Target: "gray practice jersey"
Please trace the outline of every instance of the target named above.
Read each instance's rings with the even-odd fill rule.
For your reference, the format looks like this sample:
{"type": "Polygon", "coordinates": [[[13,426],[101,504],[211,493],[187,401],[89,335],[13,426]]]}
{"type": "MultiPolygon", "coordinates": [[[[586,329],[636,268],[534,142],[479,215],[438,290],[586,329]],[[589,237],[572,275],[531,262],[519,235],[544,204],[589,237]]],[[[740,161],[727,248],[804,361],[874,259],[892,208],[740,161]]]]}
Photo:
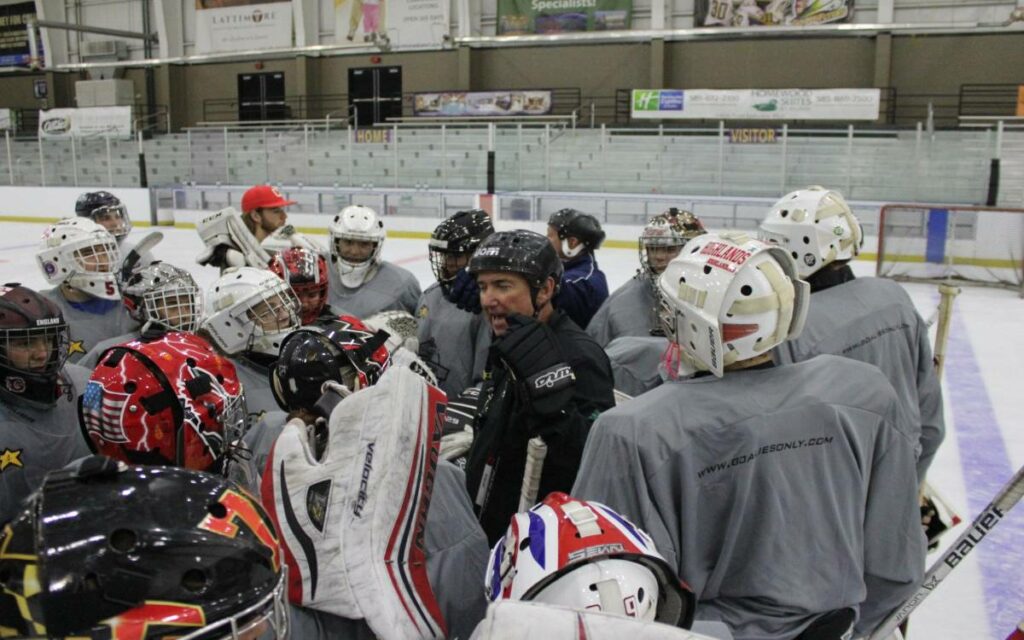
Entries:
{"type": "MultiPolygon", "coordinates": [[[[132,320],[121,303],[117,302],[106,312],[99,314],[76,308],[62,295],[57,287],[39,292],[59,307],[69,327],[70,337],[68,362],[77,364],[91,350],[103,340],[128,333],[138,328],[138,323],[132,320]]],[[[88,304],[103,302],[95,299],[88,304]]]]}
{"type": "Polygon", "coordinates": [[[31,407],[4,394],[0,403],[0,491],[0,523],[6,523],[17,514],[21,501],[40,486],[47,472],[62,468],[73,461],[91,453],[79,426],[77,411],[77,399],[84,389],[90,373],[87,369],[74,365],[67,365],[61,374],[62,394],[53,407],[42,409],[31,407]]]}
{"type": "Polygon", "coordinates": [[[662,384],[667,378],[666,371],[663,360],[670,343],[668,339],[663,337],[647,337],[627,336],[614,339],[605,348],[611,364],[616,390],[635,397],[644,393],[662,384]]]}
{"type": "Polygon", "coordinates": [[[928,467],[944,437],[945,432],[940,381],[935,374],[927,327],[903,287],[893,281],[877,278],[857,278],[812,294],[804,330],[796,339],[782,344],[775,351],[776,362],[783,363],[806,360],[821,354],[839,355],[875,365],[883,372],[896,391],[908,418],[913,424],[915,440],[919,440],[917,468],[918,479],[923,480],[928,467]]]}
{"type": "Polygon", "coordinates": [[[874,366],[834,356],[822,356],[802,363],[671,382],[603,414],[591,430],[573,496],[607,503],[652,535],[658,549],[696,592],[699,618],[726,622],[737,639],[793,639],[821,614],[848,607],[859,609],[858,633],[868,631],[915,590],[924,572],[925,542],[919,514],[913,435],[907,432],[893,388],[874,366]]]}
{"type": "Polygon", "coordinates": [[[273,396],[269,375],[269,367],[260,365],[239,354],[227,356],[235,367],[237,376],[243,387],[247,409],[250,414],[257,413],[278,411],[280,408],[273,396]]]}
{"type": "Polygon", "coordinates": [[[586,328],[586,332],[605,349],[613,339],[624,336],[652,336],[651,331],[659,326],[657,315],[657,303],[651,283],[645,276],[636,275],[612,293],[595,314],[586,328]]]}
{"type": "Polygon", "coordinates": [[[381,263],[377,271],[370,280],[355,289],[343,286],[337,273],[332,268],[330,273],[329,304],[339,309],[343,309],[361,319],[382,311],[399,310],[415,315],[421,291],[418,281],[412,273],[405,269],[385,261],[381,263]]]}
{"type": "Polygon", "coordinates": [[[99,360],[100,355],[110,347],[116,346],[139,339],[140,335],[138,331],[134,331],[111,338],[100,341],[90,349],[88,353],[78,361],[78,365],[90,370],[95,368],[99,360]]]}
{"type": "Polygon", "coordinates": [[[431,367],[438,379],[440,388],[452,399],[468,387],[472,386],[481,379],[490,344],[490,328],[482,314],[473,314],[460,309],[444,298],[440,285],[435,283],[423,293],[417,306],[419,356],[431,367]]]}

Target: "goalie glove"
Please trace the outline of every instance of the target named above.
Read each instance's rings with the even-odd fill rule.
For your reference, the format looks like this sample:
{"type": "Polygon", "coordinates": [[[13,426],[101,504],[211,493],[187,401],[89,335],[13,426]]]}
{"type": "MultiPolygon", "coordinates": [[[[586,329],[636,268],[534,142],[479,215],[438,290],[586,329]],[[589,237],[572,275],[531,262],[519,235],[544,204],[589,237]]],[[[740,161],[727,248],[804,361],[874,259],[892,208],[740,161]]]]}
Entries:
{"type": "Polygon", "coordinates": [[[575,388],[575,375],[570,365],[566,362],[553,330],[545,324],[520,314],[510,314],[506,319],[508,326],[506,333],[494,341],[491,351],[521,386],[533,413],[543,415],[554,414],[561,410],[572,398],[575,388]]]}
{"type": "Polygon", "coordinates": [[[197,264],[216,266],[222,269],[234,266],[249,266],[259,268],[268,268],[270,256],[259,244],[254,236],[246,227],[239,213],[231,206],[198,220],[196,228],[206,248],[196,258],[197,264]]]}

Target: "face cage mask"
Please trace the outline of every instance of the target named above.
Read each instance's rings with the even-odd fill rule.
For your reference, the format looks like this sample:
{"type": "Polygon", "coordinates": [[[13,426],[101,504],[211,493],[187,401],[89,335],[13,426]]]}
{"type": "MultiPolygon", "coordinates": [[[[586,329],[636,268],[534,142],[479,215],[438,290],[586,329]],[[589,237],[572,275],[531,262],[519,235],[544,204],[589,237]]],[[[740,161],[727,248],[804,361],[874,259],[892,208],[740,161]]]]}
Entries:
{"type": "Polygon", "coordinates": [[[114,215],[119,220],[119,224],[112,229],[108,229],[109,233],[115,237],[118,242],[122,240],[129,234],[132,229],[132,224],[128,215],[124,204],[99,207],[92,212],[89,217],[95,222],[107,228],[99,218],[114,215]]]}
{"type": "Polygon", "coordinates": [[[687,241],[669,237],[641,237],[638,245],[639,259],[642,269],[655,286],[660,273],[655,273],[651,264],[649,254],[649,249],[654,247],[663,248],[679,247],[680,254],[687,241]]]}
{"type": "Polygon", "coordinates": [[[356,236],[348,234],[337,234],[332,237],[332,241],[334,250],[334,255],[343,263],[351,267],[356,268],[366,265],[368,266],[376,263],[380,255],[382,240],[379,238],[370,238],[363,236],[356,236]],[[344,256],[341,250],[341,240],[353,242],[368,242],[374,245],[369,255],[364,259],[356,261],[350,258],[344,256]]]}
{"type": "Polygon", "coordinates": [[[72,257],[76,267],[77,274],[94,275],[114,274],[120,262],[120,255],[116,242],[109,240],[100,240],[91,244],[74,249],[72,253],[72,257]],[[102,258],[106,258],[106,266],[99,268],[102,258]]]}
{"type": "Polygon", "coordinates": [[[13,371],[30,375],[47,376],[55,376],[63,367],[68,357],[69,337],[68,328],[66,323],[61,322],[52,326],[5,330],[2,335],[2,348],[0,348],[0,365],[13,371]],[[49,345],[46,363],[42,368],[35,370],[15,366],[9,355],[12,344],[23,343],[40,337],[47,341],[49,345]]]}
{"type": "Polygon", "coordinates": [[[202,295],[198,287],[192,284],[182,284],[174,287],[170,287],[148,292],[143,295],[143,306],[144,324],[143,331],[150,326],[159,326],[170,330],[195,333],[201,321],[203,304],[202,295]],[[170,319],[172,315],[176,316],[176,320],[170,319]]]}
{"type": "Polygon", "coordinates": [[[261,292],[260,299],[248,305],[244,313],[246,318],[253,325],[251,339],[263,336],[279,334],[288,332],[301,326],[300,313],[301,306],[297,297],[292,289],[282,281],[279,286],[275,286],[272,290],[261,292]]]}

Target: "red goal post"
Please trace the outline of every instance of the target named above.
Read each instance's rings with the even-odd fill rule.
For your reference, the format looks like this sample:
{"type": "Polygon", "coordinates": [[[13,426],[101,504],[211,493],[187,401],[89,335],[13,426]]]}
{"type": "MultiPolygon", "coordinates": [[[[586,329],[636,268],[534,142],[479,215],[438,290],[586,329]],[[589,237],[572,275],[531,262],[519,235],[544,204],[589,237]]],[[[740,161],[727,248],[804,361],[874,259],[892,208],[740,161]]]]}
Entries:
{"type": "Polygon", "coordinates": [[[999,286],[1016,290],[1024,297],[1024,209],[944,204],[887,204],[880,208],[876,270],[878,276],[910,281],[953,281],[961,283],[999,286]]]}

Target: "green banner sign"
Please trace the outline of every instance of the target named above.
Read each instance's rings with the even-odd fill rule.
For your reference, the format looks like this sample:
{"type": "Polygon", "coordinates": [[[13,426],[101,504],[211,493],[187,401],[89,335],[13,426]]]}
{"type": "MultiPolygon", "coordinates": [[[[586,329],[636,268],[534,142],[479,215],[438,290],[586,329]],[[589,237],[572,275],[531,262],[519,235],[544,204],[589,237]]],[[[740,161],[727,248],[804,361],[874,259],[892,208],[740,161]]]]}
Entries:
{"type": "Polygon", "coordinates": [[[633,0],[498,0],[497,7],[498,20],[497,35],[517,35],[616,30],[625,30],[630,28],[633,0]]]}

